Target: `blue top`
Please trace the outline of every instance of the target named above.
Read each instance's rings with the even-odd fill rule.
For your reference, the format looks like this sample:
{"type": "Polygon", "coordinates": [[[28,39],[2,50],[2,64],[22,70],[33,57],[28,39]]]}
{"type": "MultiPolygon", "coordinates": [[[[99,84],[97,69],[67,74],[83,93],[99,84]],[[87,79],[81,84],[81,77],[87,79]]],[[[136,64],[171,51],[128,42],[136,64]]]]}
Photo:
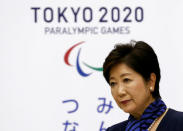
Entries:
{"type": "MultiPolygon", "coordinates": [[[[166,114],[161,121],[159,125],[156,130],[157,131],[183,131],[183,112],[181,112],[174,110],[170,108],[166,114]]],[[[114,125],[108,128],[107,127],[107,131],[125,131],[125,129],[128,123],[128,120],[127,120],[125,121],[124,121],[120,123],[114,125]]]]}

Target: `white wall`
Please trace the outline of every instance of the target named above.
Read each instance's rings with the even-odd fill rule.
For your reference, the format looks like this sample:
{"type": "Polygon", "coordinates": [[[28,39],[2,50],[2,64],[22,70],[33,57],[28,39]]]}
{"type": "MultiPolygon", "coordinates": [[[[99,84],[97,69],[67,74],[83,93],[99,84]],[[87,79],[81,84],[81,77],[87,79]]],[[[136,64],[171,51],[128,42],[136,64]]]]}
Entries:
{"type": "MultiPolygon", "coordinates": [[[[171,0],[148,0],[140,0],[136,1],[130,0],[118,0],[114,1],[104,0],[100,1],[94,0],[81,0],[77,1],[71,0],[65,1],[61,0],[49,1],[26,1],[22,0],[16,1],[11,1],[7,0],[1,2],[0,9],[0,14],[1,18],[0,23],[0,62],[0,124],[0,131],[64,131],[64,127],[63,123],[67,120],[72,123],[67,130],[72,130],[74,121],[80,125],[76,127],[76,131],[98,131],[103,120],[105,128],[115,123],[120,122],[128,118],[128,114],[123,113],[117,106],[111,96],[109,87],[102,76],[102,72],[95,71],[85,66],[82,61],[92,66],[101,67],[106,56],[116,43],[128,43],[131,39],[138,40],[142,40],[150,44],[154,49],[157,54],[159,59],[162,77],[160,85],[161,94],[163,99],[169,107],[183,111],[182,97],[183,52],[182,35],[183,25],[182,27],[183,19],[182,14],[183,10],[182,6],[183,2],[179,0],[175,1],[171,0]],[[57,27],[70,29],[78,27],[86,27],[98,29],[95,34],[90,33],[82,34],[61,34],[45,33],[45,27],[53,28],[57,27]],[[107,114],[105,114],[106,109],[101,113],[97,113],[97,108],[102,102],[99,97],[105,97],[108,105],[111,100],[114,108],[107,114]],[[80,64],[82,69],[87,73],[92,72],[91,76],[85,77],[80,76],[76,69],[76,60],[78,51],[81,47],[80,58],[80,64]],[[115,33],[104,34],[99,30],[104,27],[118,27],[127,28],[121,33],[113,34],[115,33]],[[69,48],[75,44],[84,40],[85,42],[73,49],[68,60],[74,66],[70,67],[64,63],[64,55],[69,48]],[[52,8],[54,13],[53,21],[49,23],[45,23],[43,12],[46,7],[52,8]],[[111,20],[111,11],[113,7],[118,7],[120,11],[120,19],[118,23],[111,20]],[[63,100],[76,99],[80,105],[76,112],[69,114],[67,112],[75,107],[70,103],[63,103],[63,100]],[[61,22],[57,22],[57,10],[59,6],[62,10],[67,7],[64,14],[69,22],[65,23],[61,17],[61,22]],[[143,10],[144,16],[141,22],[135,21],[135,9],[140,6],[143,10]],[[105,10],[100,11],[98,10],[104,6],[108,11],[105,17],[108,22],[104,23],[98,22],[105,10]],[[129,7],[132,11],[129,17],[133,22],[125,22],[123,21],[129,10],[123,11],[125,7],[129,7]],[[93,18],[91,22],[84,21],[82,12],[86,12],[85,20],[90,20],[90,14],[88,7],[93,10],[93,18]],[[34,22],[34,11],[31,7],[38,7],[42,8],[37,12],[37,23],[34,22]],[[71,7],[76,11],[80,7],[77,17],[77,23],[74,23],[74,16],[72,12],[71,7]]],[[[50,9],[47,9],[46,20],[51,20],[50,9]]],[[[114,13],[114,18],[116,21],[117,17],[114,13]]],[[[115,14],[118,9],[114,9],[115,14]]]]}

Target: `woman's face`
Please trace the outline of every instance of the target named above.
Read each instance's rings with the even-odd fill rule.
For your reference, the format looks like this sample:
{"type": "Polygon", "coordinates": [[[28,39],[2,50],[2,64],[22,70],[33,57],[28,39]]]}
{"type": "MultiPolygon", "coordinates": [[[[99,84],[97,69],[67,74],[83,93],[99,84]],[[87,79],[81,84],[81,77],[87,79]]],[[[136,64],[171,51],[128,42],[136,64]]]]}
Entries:
{"type": "Polygon", "coordinates": [[[136,72],[125,64],[122,63],[115,66],[110,70],[110,76],[109,81],[111,88],[111,93],[119,107],[125,112],[129,113],[135,117],[135,118],[139,118],[147,107],[148,105],[154,101],[154,99],[151,94],[150,90],[151,82],[146,82],[140,74],[136,72]]]}

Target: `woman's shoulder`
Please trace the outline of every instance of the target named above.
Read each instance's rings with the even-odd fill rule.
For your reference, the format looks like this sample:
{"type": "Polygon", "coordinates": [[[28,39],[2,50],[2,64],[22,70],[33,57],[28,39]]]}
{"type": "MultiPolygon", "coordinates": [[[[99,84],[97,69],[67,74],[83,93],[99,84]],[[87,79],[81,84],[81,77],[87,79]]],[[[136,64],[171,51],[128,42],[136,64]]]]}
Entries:
{"type": "Polygon", "coordinates": [[[128,125],[128,120],[121,122],[112,126],[106,129],[108,130],[105,131],[112,131],[125,130],[127,123],[128,125]]]}
{"type": "Polygon", "coordinates": [[[158,130],[156,131],[165,131],[163,130],[169,131],[173,131],[171,130],[178,131],[183,130],[183,125],[182,127],[183,123],[183,112],[177,111],[173,109],[170,108],[167,113],[162,120],[159,126],[158,125],[158,130]]]}
{"type": "Polygon", "coordinates": [[[177,111],[173,109],[170,108],[168,112],[167,113],[167,117],[170,119],[179,121],[179,120],[183,121],[183,112],[177,111]]]}

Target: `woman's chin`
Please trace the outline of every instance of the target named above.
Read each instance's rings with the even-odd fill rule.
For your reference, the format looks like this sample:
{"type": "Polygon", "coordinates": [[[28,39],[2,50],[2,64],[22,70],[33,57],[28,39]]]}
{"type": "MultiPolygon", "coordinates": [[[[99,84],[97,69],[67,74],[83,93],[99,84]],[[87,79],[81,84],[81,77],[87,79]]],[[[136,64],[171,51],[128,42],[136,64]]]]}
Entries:
{"type": "Polygon", "coordinates": [[[134,108],[129,106],[130,107],[126,107],[120,108],[126,113],[132,114],[134,112],[134,108]]]}

